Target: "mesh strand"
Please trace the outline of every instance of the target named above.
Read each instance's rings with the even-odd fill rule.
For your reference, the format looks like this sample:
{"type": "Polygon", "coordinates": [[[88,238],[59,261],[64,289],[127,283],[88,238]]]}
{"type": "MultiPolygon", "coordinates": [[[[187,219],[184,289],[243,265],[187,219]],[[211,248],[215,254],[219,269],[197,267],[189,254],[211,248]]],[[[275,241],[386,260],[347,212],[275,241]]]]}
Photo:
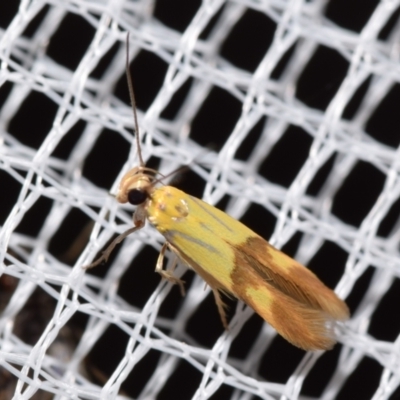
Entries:
{"type": "MultiPolygon", "coordinates": [[[[241,399],[356,398],[389,399],[399,395],[399,222],[400,165],[397,100],[400,69],[398,61],[399,1],[357,4],[319,1],[232,1],[174,2],[53,0],[21,2],[0,32],[0,101],[0,160],[3,195],[1,215],[0,344],[0,397],[7,399],[222,398],[241,399]],[[185,174],[177,186],[220,207],[314,270],[352,308],[352,320],[337,329],[339,343],[332,352],[305,353],[292,347],[241,303],[230,302],[230,331],[223,331],[211,294],[202,280],[179,264],[174,274],[185,276],[187,295],[181,299],[178,289],[163,281],[153,272],[163,239],[150,225],[125,240],[106,265],[88,272],[81,268],[93,260],[113,236],[132,226],[132,208],[119,205],[107,192],[114,193],[124,171],[137,164],[132,117],[124,75],[126,31],[130,32],[132,68],[137,100],[144,158],[165,174],[186,163],[192,172],[185,174]]],[[[168,268],[174,267],[174,257],[167,253],[168,268]]],[[[4,17],[10,5],[2,4],[4,17]]]]}

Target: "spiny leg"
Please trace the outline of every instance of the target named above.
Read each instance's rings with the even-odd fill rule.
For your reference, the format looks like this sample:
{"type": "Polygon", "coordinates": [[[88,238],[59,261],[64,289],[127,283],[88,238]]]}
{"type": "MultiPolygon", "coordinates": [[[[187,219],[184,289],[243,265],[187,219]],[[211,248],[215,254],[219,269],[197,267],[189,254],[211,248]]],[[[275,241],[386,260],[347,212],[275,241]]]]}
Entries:
{"type": "Polygon", "coordinates": [[[163,279],[165,279],[174,284],[178,284],[179,285],[182,296],[186,295],[185,294],[184,281],[178,278],[173,275],[173,270],[174,270],[176,266],[177,260],[175,260],[175,263],[173,268],[172,271],[167,271],[163,269],[163,266],[164,256],[169,244],[168,242],[165,242],[162,247],[158,258],[155,271],[160,274],[163,279]]]}
{"type": "Polygon", "coordinates": [[[218,289],[211,288],[213,292],[218,311],[220,315],[222,323],[225,329],[227,330],[229,329],[226,317],[225,309],[224,309],[226,306],[224,302],[222,300],[219,292],[218,289]]]}
{"type": "Polygon", "coordinates": [[[144,226],[142,225],[138,225],[134,227],[129,229],[115,238],[106,249],[105,249],[100,257],[92,263],[86,266],[83,266],[84,269],[89,269],[97,266],[104,261],[106,262],[108,259],[110,255],[116,246],[118,244],[121,242],[128,236],[137,230],[142,228],[144,226]]]}

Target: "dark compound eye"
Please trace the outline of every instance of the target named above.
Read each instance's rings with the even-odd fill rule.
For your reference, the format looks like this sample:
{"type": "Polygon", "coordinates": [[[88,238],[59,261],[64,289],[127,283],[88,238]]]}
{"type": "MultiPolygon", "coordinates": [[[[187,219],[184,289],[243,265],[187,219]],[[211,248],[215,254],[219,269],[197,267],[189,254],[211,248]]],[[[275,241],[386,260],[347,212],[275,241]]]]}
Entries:
{"type": "Polygon", "coordinates": [[[141,190],[135,189],[131,190],[130,190],[128,194],[128,200],[130,204],[134,205],[138,205],[142,204],[146,200],[148,196],[147,192],[141,190]]]}

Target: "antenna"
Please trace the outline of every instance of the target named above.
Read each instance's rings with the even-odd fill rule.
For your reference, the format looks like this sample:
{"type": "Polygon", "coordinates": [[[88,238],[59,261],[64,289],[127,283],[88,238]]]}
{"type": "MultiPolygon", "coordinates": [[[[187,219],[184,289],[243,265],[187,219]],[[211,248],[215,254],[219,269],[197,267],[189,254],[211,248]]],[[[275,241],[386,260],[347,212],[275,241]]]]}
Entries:
{"type": "Polygon", "coordinates": [[[133,113],[135,129],[135,134],[140,167],[144,167],[145,165],[142,156],[140,142],[139,126],[138,122],[136,102],[134,92],[132,78],[129,67],[129,32],[127,33],[126,56],[126,74],[128,85],[131,104],[133,113]]]}

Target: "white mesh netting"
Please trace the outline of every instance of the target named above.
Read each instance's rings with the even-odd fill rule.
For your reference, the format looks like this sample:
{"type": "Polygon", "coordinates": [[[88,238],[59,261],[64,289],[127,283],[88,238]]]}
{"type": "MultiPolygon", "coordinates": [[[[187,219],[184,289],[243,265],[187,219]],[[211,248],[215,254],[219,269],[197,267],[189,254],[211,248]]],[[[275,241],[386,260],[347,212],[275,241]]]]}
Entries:
{"type": "MultiPolygon", "coordinates": [[[[234,1],[22,0],[0,4],[0,105],[1,165],[0,399],[170,399],[253,399],[393,399],[400,395],[400,306],[399,213],[400,209],[399,14],[400,1],[238,0],[234,1]],[[293,347],[243,304],[229,301],[230,330],[224,332],[212,296],[202,280],[179,264],[176,274],[185,274],[186,297],[153,272],[163,239],[150,225],[125,240],[106,265],[85,272],[81,267],[94,259],[114,235],[131,227],[132,207],[121,207],[112,196],[124,171],[138,163],[124,69],[126,32],[130,31],[132,70],[138,106],[144,156],[149,165],[167,173],[188,162],[191,169],[175,185],[223,209],[309,267],[344,299],[352,310],[352,319],[338,330],[338,344],[328,353],[306,353],[293,347]]],[[[175,259],[167,254],[170,267],[175,259]]]]}

